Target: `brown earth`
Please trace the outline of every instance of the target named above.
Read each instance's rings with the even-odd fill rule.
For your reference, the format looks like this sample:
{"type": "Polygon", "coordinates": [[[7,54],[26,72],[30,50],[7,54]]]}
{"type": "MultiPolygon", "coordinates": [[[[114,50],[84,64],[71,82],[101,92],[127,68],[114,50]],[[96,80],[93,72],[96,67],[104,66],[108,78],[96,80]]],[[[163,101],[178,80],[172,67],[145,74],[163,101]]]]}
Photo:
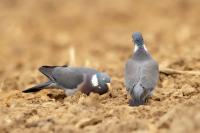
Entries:
{"type": "Polygon", "coordinates": [[[132,53],[133,49],[133,45],[131,41],[131,35],[133,31],[141,31],[145,39],[148,49],[161,66],[184,71],[200,71],[200,25],[200,0],[183,0],[163,1],[157,0],[153,1],[145,0],[76,0],[70,1],[62,0],[58,1],[48,0],[15,0],[11,1],[5,0],[1,0],[0,5],[0,105],[0,133],[43,132],[80,132],[115,133],[122,132],[126,133],[131,132],[164,132],[185,133],[200,132],[200,81],[198,75],[178,74],[161,74],[159,83],[151,98],[146,105],[137,107],[128,107],[128,97],[124,86],[123,79],[124,64],[127,59],[132,53]],[[112,76],[112,87],[109,93],[102,95],[92,94],[89,96],[79,93],[67,98],[62,90],[54,89],[46,89],[34,94],[25,94],[20,91],[26,88],[46,80],[45,76],[39,73],[37,69],[43,65],[63,65],[68,64],[75,66],[89,66],[108,73],[112,76]]]}

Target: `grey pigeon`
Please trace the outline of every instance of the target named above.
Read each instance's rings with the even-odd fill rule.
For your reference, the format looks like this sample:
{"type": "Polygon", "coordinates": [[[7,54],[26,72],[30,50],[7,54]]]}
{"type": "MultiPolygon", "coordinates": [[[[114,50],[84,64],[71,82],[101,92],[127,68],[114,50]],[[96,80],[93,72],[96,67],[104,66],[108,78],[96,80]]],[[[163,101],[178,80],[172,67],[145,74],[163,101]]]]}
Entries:
{"type": "Polygon", "coordinates": [[[125,85],[128,92],[132,98],[129,102],[130,106],[137,106],[145,104],[145,102],[151,94],[157,83],[159,76],[159,70],[158,63],[153,59],[145,46],[143,38],[141,33],[139,32],[134,32],[132,36],[135,47],[134,53],[130,59],[128,59],[128,60],[125,67],[125,85]]]}
{"type": "Polygon", "coordinates": [[[24,93],[32,92],[36,92],[41,90],[42,89],[51,87],[55,87],[60,88],[65,90],[65,94],[69,95],[73,95],[77,90],[79,90],[84,93],[88,95],[91,91],[92,92],[100,94],[103,94],[107,92],[109,88],[110,80],[111,80],[109,76],[105,73],[99,72],[97,70],[90,68],[79,67],[55,66],[43,66],[39,68],[39,71],[49,78],[48,79],[48,81],[37,85],[33,87],[27,89],[22,92],[26,92],[24,93]]]}

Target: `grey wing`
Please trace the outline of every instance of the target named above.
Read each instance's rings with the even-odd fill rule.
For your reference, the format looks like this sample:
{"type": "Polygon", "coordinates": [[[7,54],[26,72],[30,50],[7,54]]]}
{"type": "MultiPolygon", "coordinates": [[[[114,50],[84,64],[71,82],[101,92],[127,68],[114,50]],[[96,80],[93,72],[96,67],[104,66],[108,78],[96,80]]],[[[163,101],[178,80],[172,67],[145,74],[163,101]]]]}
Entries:
{"type": "Polygon", "coordinates": [[[52,72],[52,75],[55,81],[59,86],[70,89],[74,89],[78,87],[78,85],[80,85],[84,80],[84,74],[79,72],[75,70],[70,68],[71,67],[59,67],[55,68],[52,72]]]}
{"type": "MultiPolygon", "coordinates": [[[[84,74],[91,75],[96,74],[98,71],[94,69],[90,68],[76,67],[78,68],[72,68],[72,69],[76,71],[84,74]]],[[[70,68],[72,67],[68,67],[70,68]]]]}
{"type": "Polygon", "coordinates": [[[126,62],[125,71],[125,84],[127,91],[128,91],[134,87],[139,81],[140,77],[140,68],[136,61],[129,59],[127,63],[126,62]]]}
{"type": "Polygon", "coordinates": [[[157,62],[153,61],[155,60],[151,60],[149,61],[144,63],[142,69],[141,74],[142,72],[141,82],[141,86],[142,84],[143,88],[152,90],[153,89],[154,89],[157,83],[159,76],[159,70],[157,62]]]}

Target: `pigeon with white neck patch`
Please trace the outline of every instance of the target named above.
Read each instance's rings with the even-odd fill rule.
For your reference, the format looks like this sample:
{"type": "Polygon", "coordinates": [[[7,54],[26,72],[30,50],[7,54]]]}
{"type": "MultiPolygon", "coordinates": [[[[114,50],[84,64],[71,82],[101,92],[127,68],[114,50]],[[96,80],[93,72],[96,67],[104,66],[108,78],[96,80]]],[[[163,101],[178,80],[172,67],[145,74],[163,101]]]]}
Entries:
{"type": "Polygon", "coordinates": [[[39,71],[49,78],[48,79],[48,81],[37,85],[33,87],[27,89],[22,92],[28,93],[31,92],[36,92],[46,88],[53,87],[60,88],[64,90],[65,90],[65,94],[69,96],[69,95],[73,95],[75,92],[79,90],[84,93],[88,95],[92,92],[100,94],[102,94],[106,93],[109,89],[110,82],[111,78],[105,73],[103,73],[91,68],[78,67],[56,66],[43,66],[39,68],[39,71]]]}
{"type": "Polygon", "coordinates": [[[128,92],[132,98],[129,102],[130,106],[137,106],[145,104],[145,102],[151,94],[153,90],[156,86],[159,76],[159,70],[158,63],[153,59],[145,46],[143,38],[141,33],[139,32],[134,32],[132,36],[134,44],[135,44],[134,54],[132,56],[128,61],[126,64],[125,69],[125,85],[128,92]]]}

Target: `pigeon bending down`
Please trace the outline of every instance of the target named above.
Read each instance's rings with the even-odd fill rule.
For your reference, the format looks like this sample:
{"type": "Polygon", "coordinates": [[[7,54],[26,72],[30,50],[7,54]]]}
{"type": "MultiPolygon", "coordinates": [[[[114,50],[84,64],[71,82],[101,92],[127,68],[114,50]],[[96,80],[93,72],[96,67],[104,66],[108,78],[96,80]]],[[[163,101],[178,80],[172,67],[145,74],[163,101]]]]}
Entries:
{"type": "Polygon", "coordinates": [[[63,67],[57,66],[43,66],[39,68],[39,71],[49,78],[48,79],[48,81],[37,85],[33,87],[27,89],[22,92],[28,93],[31,92],[36,92],[41,90],[45,88],[54,87],[60,88],[64,90],[65,90],[65,94],[69,96],[69,95],[73,95],[75,92],[79,90],[84,93],[88,95],[89,95],[90,92],[98,93],[99,94],[103,94],[107,92],[109,88],[111,78],[105,73],[99,72],[97,70],[90,68],[77,67],[73,67],[61,66],[63,67]]]}
{"type": "Polygon", "coordinates": [[[157,83],[159,76],[159,68],[157,62],[153,59],[145,46],[142,35],[140,32],[134,32],[132,36],[135,46],[134,53],[132,57],[130,58],[126,64],[125,69],[125,85],[128,92],[132,98],[129,102],[130,106],[137,106],[145,104],[145,102],[150,95],[151,97],[151,94],[157,83]]]}

